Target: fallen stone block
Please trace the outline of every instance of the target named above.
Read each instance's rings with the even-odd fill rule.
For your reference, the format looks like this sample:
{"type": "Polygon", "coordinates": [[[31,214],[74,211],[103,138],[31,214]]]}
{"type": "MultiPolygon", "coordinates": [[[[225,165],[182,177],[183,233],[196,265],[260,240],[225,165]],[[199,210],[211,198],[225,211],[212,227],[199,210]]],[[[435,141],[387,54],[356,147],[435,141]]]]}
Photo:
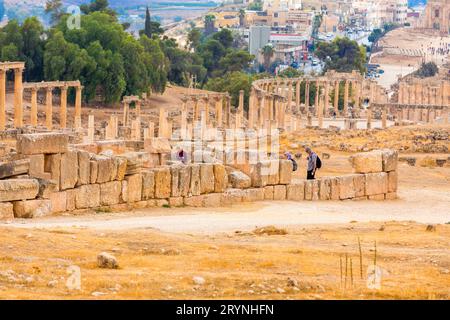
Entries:
{"type": "Polygon", "coordinates": [[[313,181],[314,180],[306,180],[305,183],[305,191],[304,189],[305,194],[304,199],[307,200],[311,201],[312,199],[313,181]]]}
{"type": "Polygon", "coordinates": [[[17,141],[17,152],[21,154],[27,155],[38,154],[49,154],[66,153],[68,150],[68,144],[69,138],[67,134],[57,133],[36,133],[34,134],[29,134],[19,135],[17,141]]]}
{"type": "Polygon", "coordinates": [[[128,160],[125,158],[121,157],[113,157],[115,164],[117,167],[117,175],[114,180],[116,180],[120,181],[124,180],[127,170],[127,164],[128,160]]]}
{"type": "Polygon", "coordinates": [[[397,198],[397,193],[395,192],[389,192],[385,194],[385,200],[396,200],[397,198]]]}
{"type": "Polygon", "coordinates": [[[49,172],[50,174],[50,179],[56,182],[58,190],[60,189],[61,164],[61,154],[51,154],[49,155],[45,155],[45,172],[49,172]]]}
{"type": "Polygon", "coordinates": [[[301,181],[303,182],[297,182],[287,185],[287,197],[286,195],[287,200],[296,201],[300,201],[304,200],[305,196],[305,181],[301,181]]]}
{"type": "Polygon", "coordinates": [[[203,205],[203,201],[204,195],[200,195],[198,196],[184,197],[184,205],[191,207],[202,207],[203,205]]]}
{"type": "Polygon", "coordinates": [[[365,186],[366,191],[366,195],[369,196],[384,194],[388,192],[388,174],[384,172],[380,172],[382,173],[374,173],[366,174],[366,188],[365,186]]]}
{"type": "Polygon", "coordinates": [[[65,191],[66,193],[66,210],[68,211],[72,211],[76,210],[76,195],[78,191],[77,189],[70,189],[65,191]]]}
{"type": "Polygon", "coordinates": [[[260,188],[266,186],[268,182],[268,177],[267,172],[269,171],[270,163],[269,161],[262,161],[264,162],[259,162],[253,165],[249,165],[250,167],[250,171],[249,175],[251,179],[251,186],[260,188]]]}
{"type": "Polygon", "coordinates": [[[169,206],[172,207],[182,207],[184,204],[184,198],[182,197],[170,197],[168,200],[169,206]]]}
{"type": "Polygon", "coordinates": [[[250,202],[263,201],[264,199],[264,188],[251,188],[249,189],[245,189],[243,194],[242,201],[246,202],[250,202]]]}
{"type": "Polygon", "coordinates": [[[278,185],[280,182],[280,175],[279,177],[280,171],[280,161],[278,160],[270,160],[269,163],[269,169],[267,175],[267,184],[270,185],[278,185]]]}
{"type": "Polygon", "coordinates": [[[98,165],[96,160],[91,160],[90,163],[90,182],[91,184],[95,184],[97,182],[98,170],[98,165]]]}
{"type": "Polygon", "coordinates": [[[61,159],[60,188],[61,190],[72,189],[76,186],[78,179],[78,156],[76,151],[68,151],[61,155],[61,159]]]}
{"type": "Polygon", "coordinates": [[[319,180],[312,180],[312,200],[315,201],[319,200],[319,180]]]}
{"type": "Polygon", "coordinates": [[[251,178],[242,172],[236,170],[231,172],[228,177],[231,184],[233,188],[242,189],[250,188],[251,186],[251,178]]]}
{"type": "Polygon", "coordinates": [[[100,184],[90,184],[88,185],[84,185],[77,188],[77,192],[75,194],[75,205],[76,209],[84,209],[95,208],[100,206],[100,184]]]}
{"type": "Polygon", "coordinates": [[[104,252],[101,252],[97,257],[97,263],[98,267],[103,268],[113,269],[117,269],[119,266],[116,258],[112,255],[108,253],[104,252]]]}
{"type": "Polygon", "coordinates": [[[9,202],[4,202],[0,203],[0,221],[11,220],[15,217],[14,216],[13,204],[9,202]]]}
{"type": "Polygon", "coordinates": [[[155,193],[155,173],[152,171],[142,171],[142,199],[145,200],[154,199],[155,193]]]}
{"type": "Polygon", "coordinates": [[[374,173],[383,171],[383,167],[382,152],[378,150],[369,152],[359,153],[354,155],[350,157],[350,161],[353,167],[355,173],[374,173]]]}
{"type": "Polygon", "coordinates": [[[28,159],[24,159],[22,160],[18,160],[0,164],[0,179],[3,179],[12,177],[29,173],[30,164],[30,160],[28,159]]]}
{"type": "Polygon", "coordinates": [[[38,154],[34,155],[30,155],[29,157],[30,161],[29,170],[28,175],[33,178],[48,179],[47,180],[51,179],[51,174],[47,172],[45,172],[45,159],[44,154],[38,154]]]}
{"type": "Polygon", "coordinates": [[[41,198],[45,199],[49,199],[52,193],[54,193],[58,191],[58,184],[53,180],[37,179],[39,184],[39,188],[38,197],[41,198]]]}
{"type": "Polygon", "coordinates": [[[365,190],[365,175],[361,174],[355,174],[354,177],[354,181],[353,181],[355,192],[355,197],[361,197],[366,195],[365,190]]]}
{"type": "Polygon", "coordinates": [[[33,218],[47,216],[52,213],[52,206],[50,200],[24,200],[20,201],[13,201],[14,216],[17,218],[33,218]]]}
{"type": "Polygon", "coordinates": [[[100,185],[100,205],[102,206],[106,206],[115,205],[120,203],[120,198],[122,190],[122,183],[119,181],[110,181],[112,182],[108,182],[101,184],[100,185]]]}
{"type": "Polygon", "coordinates": [[[8,180],[0,180],[0,202],[5,202],[19,200],[23,200],[34,199],[38,195],[39,189],[39,182],[35,179],[10,179],[8,180]]]}
{"type": "Polygon", "coordinates": [[[112,158],[104,156],[96,156],[95,159],[97,163],[98,168],[97,177],[96,183],[100,183],[99,184],[111,181],[111,174],[113,170],[114,164],[114,162],[112,158]]]}
{"type": "Polygon", "coordinates": [[[390,149],[383,149],[381,150],[382,154],[382,170],[385,172],[393,171],[397,170],[398,158],[398,153],[396,150],[390,149]]]}
{"type": "Polygon", "coordinates": [[[286,185],[275,185],[274,188],[274,200],[286,200],[287,193],[286,189],[286,185]]]}
{"type": "Polygon", "coordinates": [[[156,168],[154,169],[155,177],[155,198],[160,199],[166,199],[170,197],[171,195],[171,177],[170,168],[168,167],[159,167],[161,168],[156,168]]]}
{"type": "Polygon", "coordinates": [[[167,199],[156,199],[155,202],[155,206],[158,207],[168,207],[169,205],[169,203],[167,199]]]}
{"type": "Polygon", "coordinates": [[[202,203],[203,207],[213,207],[211,208],[220,207],[221,205],[221,198],[222,198],[220,193],[211,193],[203,196],[203,201],[202,203]]]}
{"type": "Polygon", "coordinates": [[[331,187],[330,200],[340,200],[340,193],[339,180],[335,177],[331,178],[330,177],[331,187]]]}

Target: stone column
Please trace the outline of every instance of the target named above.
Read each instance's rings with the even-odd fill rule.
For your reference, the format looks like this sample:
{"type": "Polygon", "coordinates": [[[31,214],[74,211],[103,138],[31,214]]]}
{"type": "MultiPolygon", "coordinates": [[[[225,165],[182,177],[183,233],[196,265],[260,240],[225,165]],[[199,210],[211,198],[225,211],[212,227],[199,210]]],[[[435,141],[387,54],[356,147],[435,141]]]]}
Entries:
{"type": "Polygon", "coordinates": [[[253,88],[252,87],[250,94],[249,100],[248,119],[248,128],[252,129],[254,128],[255,116],[254,118],[255,109],[254,103],[255,105],[255,92],[253,88]]]}
{"type": "Polygon", "coordinates": [[[227,128],[229,128],[231,123],[231,97],[227,95],[226,98],[226,124],[227,128]]]}
{"type": "MultiPolygon", "coordinates": [[[[187,122],[187,112],[185,107],[184,106],[181,112],[180,125],[180,135],[181,139],[185,139],[186,138],[187,122]]],[[[185,103],[184,104],[185,106],[185,103]]]]}
{"type": "Polygon", "coordinates": [[[0,70],[0,131],[1,131],[5,130],[6,126],[6,71],[4,70],[0,70]]]}
{"type": "Polygon", "coordinates": [[[22,77],[23,69],[19,68],[20,69],[14,69],[15,76],[15,80],[14,87],[15,87],[14,94],[14,124],[16,128],[19,128],[23,126],[23,88],[22,77]]]}
{"type": "Polygon", "coordinates": [[[325,98],[324,91],[321,91],[320,94],[319,102],[318,107],[317,114],[318,112],[318,126],[319,128],[323,128],[323,111],[325,102],[325,98]]]}
{"type": "Polygon", "coordinates": [[[216,99],[216,126],[218,127],[222,127],[223,125],[223,105],[224,101],[223,97],[219,97],[217,98],[216,99]]]}
{"type": "Polygon", "coordinates": [[[238,113],[241,117],[243,115],[244,107],[244,92],[245,94],[244,90],[240,90],[239,93],[239,102],[238,109],[238,113]]]}
{"type": "Polygon", "coordinates": [[[194,103],[194,111],[193,118],[194,122],[198,121],[199,119],[200,114],[199,111],[199,99],[197,98],[195,98],[193,99],[194,103]]]}
{"type": "Polygon", "coordinates": [[[324,96],[323,114],[322,112],[323,115],[328,115],[329,103],[329,83],[327,80],[325,83],[324,96]]]}
{"type": "Polygon", "coordinates": [[[123,126],[127,126],[129,121],[129,106],[128,102],[125,102],[124,100],[123,105],[124,103],[123,114],[123,126]]]}
{"type": "Polygon", "coordinates": [[[31,91],[31,124],[34,128],[35,127],[38,125],[38,117],[37,98],[37,88],[32,88],[31,91]]]}
{"type": "Polygon", "coordinates": [[[310,86],[309,81],[306,81],[305,90],[305,107],[308,112],[309,109],[309,98],[310,86]]]}
{"type": "Polygon", "coordinates": [[[92,114],[88,116],[88,141],[89,143],[93,143],[94,142],[95,134],[95,121],[94,114],[93,116],[92,114]]]}
{"type": "Polygon", "coordinates": [[[296,111],[299,112],[300,108],[300,98],[301,94],[300,90],[301,86],[301,80],[299,80],[301,79],[297,80],[296,85],[296,111]]]}
{"type": "Polygon", "coordinates": [[[382,129],[386,129],[387,127],[387,106],[383,106],[382,109],[382,118],[381,116],[382,124],[382,129]]]}
{"type": "Polygon", "coordinates": [[[316,86],[315,98],[314,105],[316,114],[318,114],[319,104],[320,87],[320,82],[317,80],[315,84],[316,86]]]}
{"type": "Polygon", "coordinates": [[[136,113],[136,117],[140,117],[141,115],[141,102],[142,101],[139,100],[135,101],[136,113]]]}
{"type": "Polygon", "coordinates": [[[51,87],[47,87],[46,90],[46,126],[48,130],[52,130],[53,126],[52,121],[53,102],[52,101],[53,97],[52,92],[53,88],[51,87]]]}
{"type": "Polygon", "coordinates": [[[266,103],[265,98],[265,93],[264,95],[263,93],[261,97],[258,97],[258,129],[264,128],[263,127],[265,123],[265,107],[266,103]]]}
{"type": "Polygon", "coordinates": [[[344,102],[343,111],[344,117],[346,117],[348,116],[348,112],[349,96],[349,80],[346,80],[345,83],[344,98],[344,102]]]}
{"type": "Polygon", "coordinates": [[[75,109],[75,127],[76,129],[81,128],[81,109],[82,91],[82,87],[80,86],[76,88],[75,109]]]}
{"type": "Polygon", "coordinates": [[[162,108],[160,108],[159,111],[159,122],[158,137],[164,137],[165,135],[166,125],[166,113],[164,109],[162,108]]]}
{"type": "Polygon", "coordinates": [[[334,109],[336,116],[339,115],[339,95],[340,83],[338,79],[335,83],[334,96],[334,109]]]}
{"type": "Polygon", "coordinates": [[[293,86],[292,81],[289,81],[288,88],[288,92],[287,99],[288,97],[287,104],[287,110],[290,112],[292,109],[293,91],[293,86]]]}
{"type": "Polygon", "coordinates": [[[372,107],[369,105],[367,109],[367,129],[371,129],[371,125],[372,113],[372,107]]]}
{"type": "Polygon", "coordinates": [[[67,92],[68,88],[66,87],[61,87],[60,106],[60,125],[61,129],[65,129],[67,125],[67,92]]]}

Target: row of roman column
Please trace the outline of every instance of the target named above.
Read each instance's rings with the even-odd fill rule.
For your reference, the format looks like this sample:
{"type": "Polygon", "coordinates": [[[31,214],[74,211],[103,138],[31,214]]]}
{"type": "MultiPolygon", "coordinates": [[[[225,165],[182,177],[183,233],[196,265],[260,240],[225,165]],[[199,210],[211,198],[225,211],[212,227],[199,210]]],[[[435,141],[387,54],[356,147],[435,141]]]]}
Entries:
{"type": "Polygon", "coordinates": [[[409,84],[405,82],[399,82],[398,101],[399,104],[417,104],[445,106],[450,106],[450,83],[443,81],[440,86],[432,86],[428,84],[417,83],[409,84]]]}
{"type": "MultiPolygon", "coordinates": [[[[45,125],[48,130],[53,130],[53,90],[56,88],[60,88],[60,128],[63,129],[67,128],[67,93],[70,86],[55,86],[47,85],[44,83],[40,83],[33,86],[28,87],[31,91],[31,126],[38,126],[38,116],[37,99],[39,89],[46,89],[46,101],[45,110],[46,118],[45,125]]],[[[74,128],[81,128],[81,110],[82,88],[81,86],[75,86],[76,95],[75,98],[75,119],[74,128]]]]}
{"type": "MultiPolygon", "coordinates": [[[[310,115],[309,107],[310,103],[310,86],[313,81],[316,86],[316,91],[314,99],[314,111],[319,120],[325,116],[329,116],[330,102],[330,96],[333,89],[335,93],[333,102],[332,102],[334,113],[339,116],[339,93],[341,80],[332,81],[300,79],[286,82],[268,81],[262,81],[253,86],[250,95],[248,120],[249,119],[249,127],[261,126],[267,120],[278,120],[280,125],[284,125],[283,118],[286,113],[301,114],[301,85],[304,81],[304,92],[303,97],[306,114],[310,115]]],[[[350,98],[352,98],[356,109],[360,109],[360,103],[363,93],[362,84],[358,81],[344,80],[344,106],[342,114],[347,117],[350,98]],[[350,87],[352,90],[352,96],[350,97],[350,87]]],[[[372,91],[376,88],[371,86],[371,91],[371,95],[375,97],[376,93],[372,91]]]]}
{"type": "MultiPolygon", "coordinates": [[[[183,128],[187,126],[187,120],[190,110],[192,110],[193,117],[192,119],[194,124],[201,120],[201,116],[204,112],[204,120],[208,126],[214,122],[216,127],[225,127],[227,128],[231,126],[231,97],[227,95],[206,95],[202,96],[187,97],[183,99],[182,98],[183,104],[181,112],[181,125],[183,128]],[[214,110],[215,119],[211,119],[211,110],[214,110]]],[[[243,90],[240,94],[239,104],[237,116],[243,115],[243,90]]]]}
{"type": "Polygon", "coordinates": [[[443,118],[444,123],[448,123],[449,107],[442,107],[442,109],[434,108],[432,107],[422,108],[418,106],[410,106],[404,105],[406,106],[400,106],[397,110],[397,118],[400,120],[407,120],[417,122],[422,122],[433,123],[439,117],[443,118]]]}

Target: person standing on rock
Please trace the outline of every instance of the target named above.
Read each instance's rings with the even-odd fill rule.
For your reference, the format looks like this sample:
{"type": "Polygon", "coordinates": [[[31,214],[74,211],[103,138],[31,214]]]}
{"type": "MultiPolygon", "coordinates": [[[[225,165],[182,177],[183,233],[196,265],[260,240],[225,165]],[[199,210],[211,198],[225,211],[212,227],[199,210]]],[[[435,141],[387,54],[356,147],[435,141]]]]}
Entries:
{"type": "Polygon", "coordinates": [[[315,179],[315,175],[317,168],[317,161],[318,157],[316,153],[311,150],[311,148],[307,147],[306,146],[305,151],[308,155],[307,160],[307,180],[313,180],[315,179]]]}

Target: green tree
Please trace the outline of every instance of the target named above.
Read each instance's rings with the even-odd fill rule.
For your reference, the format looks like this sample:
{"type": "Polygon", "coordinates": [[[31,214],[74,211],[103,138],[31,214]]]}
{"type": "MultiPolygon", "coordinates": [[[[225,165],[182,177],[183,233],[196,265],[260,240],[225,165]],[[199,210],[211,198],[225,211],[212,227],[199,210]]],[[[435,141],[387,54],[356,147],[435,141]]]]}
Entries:
{"type": "Polygon", "coordinates": [[[222,29],[222,30],[216,33],[212,36],[212,38],[220,42],[224,48],[229,48],[232,46],[233,42],[233,36],[232,32],[228,29],[222,29]]]}
{"type": "Polygon", "coordinates": [[[279,77],[286,78],[294,78],[303,76],[304,74],[303,72],[291,67],[289,67],[287,68],[278,74],[279,77]]]}
{"type": "Polygon", "coordinates": [[[243,50],[231,50],[219,61],[219,65],[220,65],[224,73],[229,72],[238,71],[242,71],[249,68],[250,63],[254,60],[254,56],[243,50]]]}
{"type": "Polygon", "coordinates": [[[438,72],[439,70],[437,66],[434,62],[430,62],[426,63],[422,63],[421,67],[415,72],[416,75],[422,78],[431,77],[435,76],[438,72]]]}
{"type": "Polygon", "coordinates": [[[116,12],[112,9],[109,7],[109,3],[108,0],[92,0],[90,4],[84,4],[80,5],[80,10],[85,14],[87,14],[95,12],[102,12],[112,16],[116,16],[116,12]]]}
{"type": "Polygon", "coordinates": [[[187,40],[188,46],[191,50],[196,51],[197,49],[200,45],[202,36],[201,32],[197,27],[196,29],[195,27],[191,29],[188,34],[188,42],[187,40]]]}
{"type": "Polygon", "coordinates": [[[150,12],[148,7],[147,5],[146,10],[145,25],[144,29],[144,33],[150,40],[152,37],[152,28],[150,12]]]}
{"type": "Polygon", "coordinates": [[[204,21],[204,33],[207,37],[215,32],[215,19],[216,19],[214,15],[209,14],[205,16],[204,21]]]}
{"type": "Polygon", "coordinates": [[[43,61],[45,40],[44,40],[44,29],[39,20],[35,17],[30,17],[25,20],[21,26],[21,30],[23,42],[22,54],[26,65],[24,76],[25,81],[41,81],[43,78],[43,61]]]}
{"type": "Polygon", "coordinates": [[[263,56],[263,65],[266,72],[268,72],[269,71],[272,59],[275,53],[275,51],[272,45],[265,45],[261,50],[261,52],[263,56]]]}
{"type": "Polygon", "coordinates": [[[365,73],[366,51],[364,46],[359,46],[358,43],[347,38],[337,38],[331,42],[320,42],[317,47],[316,52],[317,56],[325,62],[325,70],[335,70],[339,72],[350,72],[353,70],[357,70],[361,73],[365,73]]]}

